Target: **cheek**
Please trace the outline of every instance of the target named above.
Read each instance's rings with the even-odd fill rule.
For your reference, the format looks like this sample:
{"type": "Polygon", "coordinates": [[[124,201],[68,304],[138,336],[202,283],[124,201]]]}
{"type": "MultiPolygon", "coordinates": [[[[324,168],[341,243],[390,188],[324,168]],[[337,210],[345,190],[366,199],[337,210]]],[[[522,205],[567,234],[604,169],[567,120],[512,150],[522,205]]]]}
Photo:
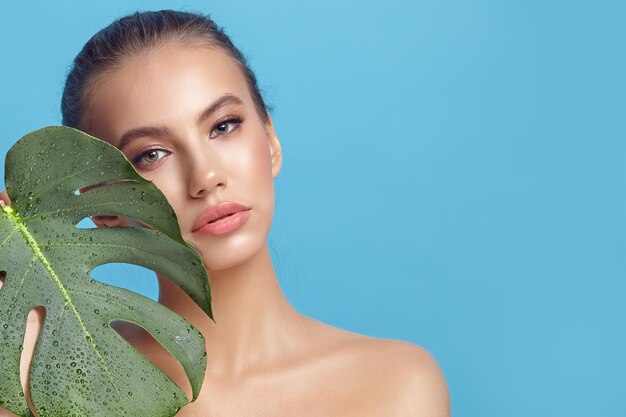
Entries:
{"type": "Polygon", "coordinates": [[[141,175],[146,179],[153,182],[156,187],[161,191],[180,219],[181,215],[184,211],[181,206],[184,202],[184,197],[183,193],[186,191],[184,180],[180,174],[180,170],[172,167],[167,167],[171,169],[164,169],[159,171],[152,175],[141,175]]]}
{"type": "Polygon", "coordinates": [[[271,158],[268,141],[264,134],[259,134],[247,147],[246,152],[240,152],[232,157],[237,161],[238,170],[244,183],[246,187],[254,188],[251,191],[259,192],[273,186],[273,181],[271,169],[271,158]]]}
{"type": "Polygon", "coordinates": [[[271,224],[274,213],[274,186],[272,174],[271,158],[268,139],[264,134],[260,134],[240,157],[241,169],[241,181],[237,183],[231,183],[233,195],[239,195],[248,200],[255,209],[255,211],[261,216],[265,234],[269,231],[268,229],[271,224]]]}
{"type": "Polygon", "coordinates": [[[274,197],[274,187],[272,174],[271,159],[269,147],[264,136],[264,140],[259,142],[255,147],[253,151],[253,157],[255,161],[254,171],[258,173],[256,180],[260,189],[264,190],[264,194],[269,201],[268,203],[273,213],[274,197]]]}
{"type": "Polygon", "coordinates": [[[268,141],[264,135],[261,140],[256,141],[254,146],[251,151],[253,160],[255,161],[254,166],[255,171],[259,173],[260,177],[266,181],[272,182],[272,177],[271,156],[268,141]]]}

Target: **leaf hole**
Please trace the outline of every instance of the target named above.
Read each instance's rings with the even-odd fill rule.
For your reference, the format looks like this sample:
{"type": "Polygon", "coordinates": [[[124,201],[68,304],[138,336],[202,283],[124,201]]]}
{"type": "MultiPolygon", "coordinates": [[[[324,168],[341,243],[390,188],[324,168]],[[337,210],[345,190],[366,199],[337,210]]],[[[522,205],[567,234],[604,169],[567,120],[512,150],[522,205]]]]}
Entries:
{"type": "Polygon", "coordinates": [[[128,290],[145,296],[155,301],[158,301],[158,281],[155,272],[147,268],[133,264],[123,263],[108,263],[95,267],[90,273],[91,277],[99,282],[128,290]]]}
{"type": "Polygon", "coordinates": [[[181,364],[147,331],[134,323],[121,320],[111,321],[111,327],[135,349],[140,354],[152,363],[156,367],[160,369],[175,383],[183,390],[188,399],[192,399],[192,388],[190,383],[181,364]]]}
{"type": "Polygon", "coordinates": [[[27,317],[26,329],[25,330],[20,361],[20,379],[27,403],[32,413],[37,416],[35,409],[32,402],[30,390],[30,374],[35,347],[39,339],[46,315],[46,309],[42,306],[32,308],[27,317]]]}
{"type": "Polygon", "coordinates": [[[2,270],[1,272],[0,270],[0,291],[4,285],[6,277],[6,271],[2,270]]]}
{"type": "Polygon", "coordinates": [[[144,227],[154,229],[154,228],[134,218],[130,217],[122,217],[121,219],[117,216],[96,215],[96,216],[85,217],[77,223],[75,227],[81,229],[97,229],[98,227],[95,222],[96,220],[105,227],[137,227],[135,228],[144,227]],[[113,224],[113,226],[109,225],[113,224]]]}
{"type": "Polygon", "coordinates": [[[109,186],[117,183],[132,182],[136,182],[136,181],[128,179],[123,179],[121,180],[109,180],[98,183],[85,186],[78,189],[74,191],[74,195],[79,195],[90,191],[98,188],[103,187],[109,186]]]}
{"type": "Polygon", "coordinates": [[[97,227],[91,218],[92,217],[87,217],[83,219],[77,224],[76,223],[76,228],[83,229],[93,229],[97,228],[97,227]]]}

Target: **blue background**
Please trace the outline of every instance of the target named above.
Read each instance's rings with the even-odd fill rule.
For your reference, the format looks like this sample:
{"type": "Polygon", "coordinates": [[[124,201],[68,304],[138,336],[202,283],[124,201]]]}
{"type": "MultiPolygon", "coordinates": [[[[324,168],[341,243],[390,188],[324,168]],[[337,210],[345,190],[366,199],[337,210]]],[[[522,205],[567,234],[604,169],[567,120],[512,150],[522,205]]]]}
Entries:
{"type": "MultiPolygon", "coordinates": [[[[1,155],[21,136],[44,125],[60,124],[59,103],[64,77],[75,54],[93,33],[114,19],[133,10],[176,7],[211,13],[249,58],[269,102],[285,156],[277,185],[277,209],[269,245],[287,297],[300,312],[339,327],[379,337],[401,339],[422,345],[433,353],[447,377],[455,416],[626,416],[626,23],[626,4],[619,1],[508,1],[466,0],[306,1],[143,1],[93,2],[57,0],[53,2],[2,2],[0,31],[1,155]]],[[[99,276],[155,296],[155,281],[131,266],[118,266],[99,276]]]]}

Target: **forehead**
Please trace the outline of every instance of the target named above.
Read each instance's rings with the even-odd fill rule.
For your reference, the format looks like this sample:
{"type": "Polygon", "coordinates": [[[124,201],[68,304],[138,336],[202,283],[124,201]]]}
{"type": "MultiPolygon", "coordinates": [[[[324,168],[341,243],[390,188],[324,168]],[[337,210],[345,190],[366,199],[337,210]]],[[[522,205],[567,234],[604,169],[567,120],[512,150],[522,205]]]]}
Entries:
{"type": "Polygon", "coordinates": [[[186,122],[197,117],[207,105],[225,94],[235,95],[243,99],[245,107],[254,108],[254,104],[243,75],[238,65],[226,52],[205,46],[182,46],[170,45],[156,48],[144,53],[127,58],[118,66],[104,73],[97,79],[89,90],[86,99],[85,124],[90,133],[115,145],[125,131],[140,126],[174,125],[186,122]]]}

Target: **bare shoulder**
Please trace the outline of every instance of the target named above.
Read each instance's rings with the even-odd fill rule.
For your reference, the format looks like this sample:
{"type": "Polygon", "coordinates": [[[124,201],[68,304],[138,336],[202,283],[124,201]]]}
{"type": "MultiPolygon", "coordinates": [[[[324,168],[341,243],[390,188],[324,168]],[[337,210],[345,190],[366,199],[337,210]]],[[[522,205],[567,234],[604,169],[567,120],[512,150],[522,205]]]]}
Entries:
{"type": "Polygon", "coordinates": [[[449,396],[446,382],[443,373],[433,356],[424,348],[407,342],[394,340],[379,339],[362,336],[361,349],[365,358],[378,364],[381,377],[385,382],[389,396],[389,415],[400,416],[413,416],[446,417],[450,415],[449,396]]]}
{"type": "Polygon", "coordinates": [[[397,394],[394,403],[398,416],[427,416],[431,417],[440,416],[450,416],[450,409],[448,389],[443,373],[433,356],[422,347],[405,342],[395,341],[383,341],[387,347],[383,349],[388,362],[393,363],[389,377],[389,383],[395,386],[397,394]]]}
{"type": "Polygon", "coordinates": [[[340,359],[341,367],[349,378],[357,396],[360,396],[363,403],[370,401],[380,414],[397,417],[407,416],[449,417],[450,411],[449,394],[444,376],[434,357],[424,348],[408,342],[370,337],[330,327],[327,332],[334,334],[338,342],[336,353],[340,359]]]}

